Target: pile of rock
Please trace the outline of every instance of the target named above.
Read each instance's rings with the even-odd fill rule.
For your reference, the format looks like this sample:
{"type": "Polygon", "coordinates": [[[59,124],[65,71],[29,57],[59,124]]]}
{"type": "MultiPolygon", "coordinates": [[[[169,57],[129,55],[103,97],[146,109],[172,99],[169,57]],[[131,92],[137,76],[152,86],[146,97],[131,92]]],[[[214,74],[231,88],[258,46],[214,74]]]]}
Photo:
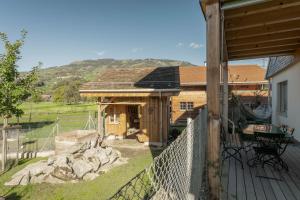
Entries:
{"type": "Polygon", "coordinates": [[[82,145],[73,146],[68,152],[60,155],[56,155],[48,158],[48,160],[43,160],[33,164],[29,165],[22,170],[13,175],[11,180],[5,183],[5,185],[13,186],[18,185],[23,185],[39,183],[50,183],[54,184],[68,182],[76,182],[80,180],[92,180],[96,178],[101,172],[105,172],[113,166],[121,164],[125,162],[125,160],[121,159],[121,155],[119,151],[115,150],[110,147],[101,147],[97,139],[89,142],[82,145]]]}

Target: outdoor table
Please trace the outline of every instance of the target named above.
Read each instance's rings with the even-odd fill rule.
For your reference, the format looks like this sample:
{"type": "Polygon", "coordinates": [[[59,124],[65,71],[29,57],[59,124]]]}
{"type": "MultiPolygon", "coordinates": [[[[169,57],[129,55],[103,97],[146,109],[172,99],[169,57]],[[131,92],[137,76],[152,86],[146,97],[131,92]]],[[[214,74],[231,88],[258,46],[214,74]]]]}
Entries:
{"type": "Polygon", "coordinates": [[[247,135],[248,136],[253,136],[255,142],[256,142],[257,146],[254,146],[253,149],[255,150],[256,154],[254,157],[247,162],[249,166],[255,166],[258,164],[262,164],[263,167],[265,163],[266,164],[272,164],[274,168],[278,163],[282,168],[284,168],[288,171],[288,167],[286,163],[280,158],[283,153],[284,152],[278,153],[278,151],[281,147],[281,145],[287,141],[285,140],[290,138],[290,136],[282,131],[280,127],[270,124],[259,125],[255,124],[250,124],[243,130],[243,134],[247,135]],[[266,154],[267,156],[271,155],[271,157],[266,160],[265,159],[266,154]]]}

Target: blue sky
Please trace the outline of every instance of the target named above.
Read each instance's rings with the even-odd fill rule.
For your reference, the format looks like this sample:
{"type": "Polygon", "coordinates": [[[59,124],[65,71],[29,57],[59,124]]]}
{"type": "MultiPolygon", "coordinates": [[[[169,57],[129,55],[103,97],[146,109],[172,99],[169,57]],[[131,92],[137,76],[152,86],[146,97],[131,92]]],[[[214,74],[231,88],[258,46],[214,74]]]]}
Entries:
{"type": "MultiPolygon", "coordinates": [[[[45,67],[67,64],[71,62],[86,59],[112,58],[119,59],[150,58],[163,58],[183,60],[188,61],[194,64],[203,65],[205,58],[205,23],[197,0],[83,0],[7,0],[0,5],[0,31],[8,34],[10,40],[16,40],[20,35],[20,30],[24,28],[28,33],[25,45],[22,50],[22,59],[19,64],[21,70],[27,70],[41,61],[45,67]]],[[[262,64],[262,60],[254,60],[250,61],[242,61],[242,63],[255,63],[262,64]]]]}

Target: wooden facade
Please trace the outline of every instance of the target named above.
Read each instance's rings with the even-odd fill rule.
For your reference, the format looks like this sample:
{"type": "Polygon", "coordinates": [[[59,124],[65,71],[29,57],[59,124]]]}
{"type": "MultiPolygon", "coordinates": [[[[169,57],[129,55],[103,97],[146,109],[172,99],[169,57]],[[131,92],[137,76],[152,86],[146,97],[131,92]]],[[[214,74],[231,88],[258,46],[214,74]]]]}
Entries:
{"type": "MultiPolygon", "coordinates": [[[[176,125],[185,124],[188,117],[195,118],[199,112],[199,109],[203,106],[207,104],[206,77],[206,66],[200,66],[196,67],[192,66],[187,66],[185,67],[180,67],[180,91],[179,95],[171,97],[171,123],[176,125]],[[192,104],[193,108],[191,109],[182,109],[181,104],[188,103],[192,104]]],[[[268,94],[267,90],[269,82],[265,78],[265,74],[266,70],[256,65],[231,65],[227,71],[229,71],[230,82],[227,86],[228,90],[226,91],[228,95],[232,94],[239,96],[242,102],[247,105],[251,107],[257,106],[259,104],[268,104],[268,94]],[[249,66],[248,70],[245,66],[249,66]]]]}
{"type": "Polygon", "coordinates": [[[128,133],[128,129],[132,126],[130,118],[133,114],[129,112],[129,108],[136,107],[137,111],[136,119],[134,119],[138,125],[134,126],[140,131],[136,133],[139,141],[143,142],[147,142],[155,144],[161,143],[163,144],[167,142],[168,132],[170,123],[169,122],[169,97],[163,96],[161,97],[130,97],[126,98],[124,97],[114,98],[107,106],[103,112],[105,112],[105,119],[104,117],[105,124],[105,128],[104,135],[115,135],[120,137],[125,138],[129,137],[128,133]],[[115,122],[111,122],[110,118],[114,115],[118,115],[118,120],[115,122]]]}

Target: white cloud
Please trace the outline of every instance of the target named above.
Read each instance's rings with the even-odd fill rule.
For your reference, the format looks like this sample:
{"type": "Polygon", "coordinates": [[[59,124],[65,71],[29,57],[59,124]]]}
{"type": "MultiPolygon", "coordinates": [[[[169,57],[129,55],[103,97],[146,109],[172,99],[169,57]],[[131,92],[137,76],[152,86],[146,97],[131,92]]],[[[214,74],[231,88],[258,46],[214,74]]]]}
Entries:
{"type": "Polygon", "coordinates": [[[105,54],[105,51],[100,51],[95,53],[97,54],[97,55],[101,57],[102,56],[105,54]]]}
{"type": "Polygon", "coordinates": [[[176,47],[180,47],[184,45],[182,42],[178,42],[176,46],[176,47]]]}
{"type": "Polygon", "coordinates": [[[192,48],[197,49],[202,47],[205,45],[199,44],[192,42],[192,44],[191,42],[189,46],[192,48]]]}
{"type": "Polygon", "coordinates": [[[135,53],[139,52],[143,50],[143,48],[134,48],[131,50],[134,54],[135,53]]]}

